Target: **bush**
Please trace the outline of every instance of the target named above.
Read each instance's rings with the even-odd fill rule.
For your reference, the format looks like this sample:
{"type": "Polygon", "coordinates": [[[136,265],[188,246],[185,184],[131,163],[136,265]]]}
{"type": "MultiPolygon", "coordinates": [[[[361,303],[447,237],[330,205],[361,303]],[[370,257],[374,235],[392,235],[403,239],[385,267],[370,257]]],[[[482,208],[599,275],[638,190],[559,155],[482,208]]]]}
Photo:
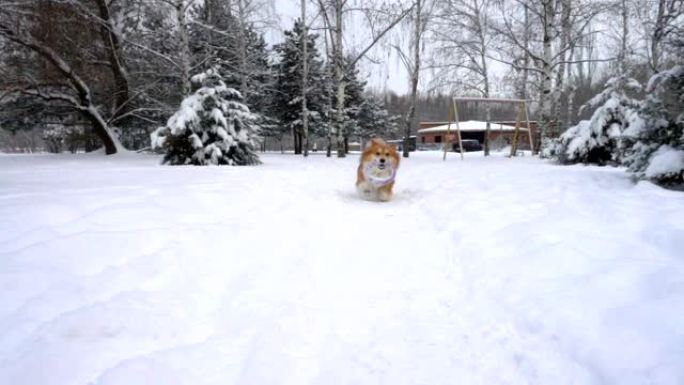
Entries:
{"type": "Polygon", "coordinates": [[[629,148],[624,163],[637,178],[646,179],[662,185],[684,185],[684,66],[677,66],[653,76],[647,86],[648,95],[633,118],[629,129],[624,132],[625,141],[629,143],[629,148]]]}
{"type": "Polygon", "coordinates": [[[559,162],[564,164],[585,163],[604,165],[609,163],[614,164],[620,163],[625,146],[621,143],[622,132],[627,129],[639,102],[628,94],[642,89],[636,80],[622,76],[608,80],[605,90],[590,100],[582,109],[589,107],[597,107],[590,120],[584,120],[566,130],[547,152],[551,153],[558,158],[559,162]]]}

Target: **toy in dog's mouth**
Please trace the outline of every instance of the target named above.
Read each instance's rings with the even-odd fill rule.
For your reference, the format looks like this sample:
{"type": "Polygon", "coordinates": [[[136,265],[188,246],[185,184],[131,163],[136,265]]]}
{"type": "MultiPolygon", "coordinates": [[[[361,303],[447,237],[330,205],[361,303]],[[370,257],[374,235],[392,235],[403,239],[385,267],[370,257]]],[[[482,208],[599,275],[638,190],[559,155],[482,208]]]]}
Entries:
{"type": "Polygon", "coordinates": [[[364,173],[369,182],[377,186],[381,186],[392,182],[396,173],[396,169],[390,164],[376,161],[367,165],[364,171],[364,173]]]}

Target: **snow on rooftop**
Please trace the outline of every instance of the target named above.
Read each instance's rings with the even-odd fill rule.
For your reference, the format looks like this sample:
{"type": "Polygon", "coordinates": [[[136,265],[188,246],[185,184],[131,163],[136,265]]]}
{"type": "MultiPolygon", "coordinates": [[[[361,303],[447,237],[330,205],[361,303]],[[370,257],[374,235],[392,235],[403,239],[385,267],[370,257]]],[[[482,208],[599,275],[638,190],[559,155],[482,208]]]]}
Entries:
{"type": "MultiPolygon", "coordinates": [[[[486,127],[486,122],[482,121],[471,120],[469,121],[465,121],[459,122],[459,127],[461,131],[469,131],[473,132],[480,131],[485,131],[486,127]]],[[[421,129],[418,130],[418,133],[422,134],[444,132],[448,131],[448,123],[443,125],[421,129]]],[[[490,130],[509,131],[515,131],[515,126],[491,123],[490,130]]],[[[450,129],[452,131],[456,131],[456,123],[452,121],[450,129]]],[[[521,127],[521,130],[525,130],[525,128],[521,127]]]]}

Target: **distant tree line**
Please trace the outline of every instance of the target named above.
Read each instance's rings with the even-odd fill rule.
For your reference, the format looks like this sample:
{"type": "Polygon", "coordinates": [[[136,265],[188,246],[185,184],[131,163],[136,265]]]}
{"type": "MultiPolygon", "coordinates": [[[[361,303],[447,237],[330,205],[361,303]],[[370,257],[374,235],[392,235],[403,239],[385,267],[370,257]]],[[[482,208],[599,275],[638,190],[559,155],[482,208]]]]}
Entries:
{"type": "MultiPolygon", "coordinates": [[[[419,121],[446,119],[450,96],[510,97],[530,99],[532,118],[541,124],[536,147],[546,147],[550,140],[594,113],[597,105],[579,108],[604,90],[607,80],[625,75],[645,85],[651,77],[682,62],[681,48],[684,37],[684,6],[682,0],[401,0],[374,2],[343,0],[303,0],[302,17],[284,33],[283,40],[269,47],[263,33],[273,27],[272,0],[0,0],[0,125],[5,143],[35,143],[42,135],[54,150],[101,147],[109,154],[124,148],[134,150],[150,147],[150,135],[179,110],[182,102],[203,86],[191,77],[216,68],[226,87],[239,91],[241,100],[255,116],[254,124],[263,143],[290,142],[295,153],[307,154],[311,142],[323,143],[327,154],[346,155],[351,141],[362,141],[374,135],[399,138],[415,134],[419,121]],[[359,62],[379,50],[399,56],[408,76],[406,96],[370,90],[359,70],[359,62]],[[370,38],[351,47],[348,33],[361,18],[370,38]]],[[[467,104],[459,107],[462,119],[511,120],[515,115],[510,106],[467,104]]]]}

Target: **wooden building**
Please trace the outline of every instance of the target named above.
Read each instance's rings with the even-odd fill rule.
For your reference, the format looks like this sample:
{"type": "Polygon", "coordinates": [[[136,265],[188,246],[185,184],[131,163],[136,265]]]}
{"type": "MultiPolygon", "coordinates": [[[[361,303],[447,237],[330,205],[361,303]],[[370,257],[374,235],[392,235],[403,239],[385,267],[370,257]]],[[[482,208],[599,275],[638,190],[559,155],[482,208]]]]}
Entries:
{"type": "MultiPolygon", "coordinates": [[[[444,143],[447,139],[447,134],[449,127],[448,122],[420,122],[418,132],[417,139],[418,145],[428,143],[444,143]]],[[[515,130],[516,121],[497,121],[490,123],[490,143],[499,143],[503,145],[511,144],[515,130]]],[[[459,122],[462,139],[478,140],[481,144],[484,141],[486,126],[486,122],[471,120],[459,122]]],[[[520,131],[518,143],[520,149],[529,149],[529,142],[527,137],[526,122],[521,122],[520,127],[526,131],[520,131]]],[[[451,122],[449,142],[457,144],[456,126],[455,122],[451,122]]],[[[538,127],[537,122],[530,121],[532,131],[533,139],[538,127]]]]}

